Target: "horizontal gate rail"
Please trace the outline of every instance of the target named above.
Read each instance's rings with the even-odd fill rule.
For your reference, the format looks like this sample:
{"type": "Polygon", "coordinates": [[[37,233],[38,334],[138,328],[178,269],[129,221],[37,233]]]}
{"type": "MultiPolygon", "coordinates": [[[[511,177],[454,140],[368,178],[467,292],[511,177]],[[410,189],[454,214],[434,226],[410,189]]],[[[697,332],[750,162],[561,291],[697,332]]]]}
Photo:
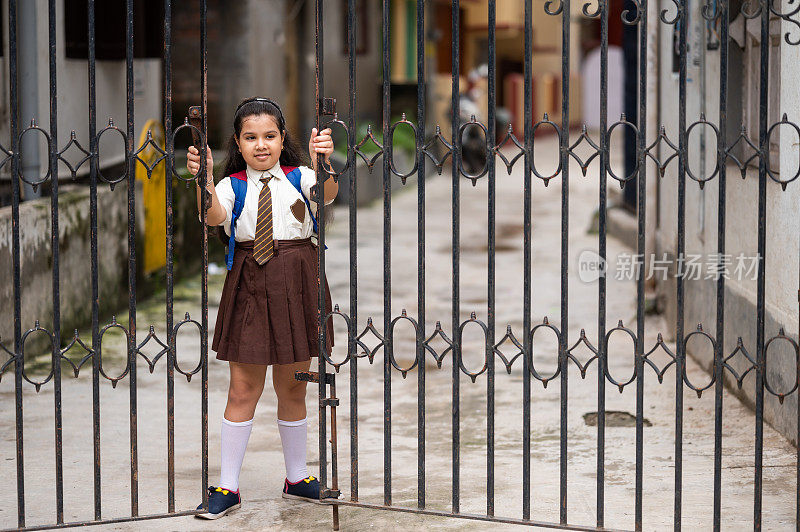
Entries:
{"type": "MultiPolygon", "coordinates": [[[[171,513],[165,513],[149,515],[141,515],[117,518],[108,518],[99,520],[95,520],[68,522],[58,524],[50,525],[32,526],[24,527],[24,530],[47,530],[67,528],[86,527],[86,526],[133,522],[148,521],[173,517],[192,516],[199,512],[195,510],[182,511],[171,513]]],[[[7,529],[10,531],[16,529],[7,529]]]]}
{"type": "Polygon", "coordinates": [[[462,512],[454,513],[423,508],[412,508],[390,505],[390,506],[343,500],[337,500],[334,504],[338,506],[349,506],[380,510],[387,510],[405,513],[409,513],[427,515],[439,517],[455,517],[470,520],[483,521],[530,526],[534,526],[565,530],[588,531],[614,531],[620,529],[606,528],[600,528],[592,526],[586,526],[566,524],[563,525],[544,521],[539,521],[527,519],[517,519],[508,517],[494,516],[466,513],[462,512]]]}

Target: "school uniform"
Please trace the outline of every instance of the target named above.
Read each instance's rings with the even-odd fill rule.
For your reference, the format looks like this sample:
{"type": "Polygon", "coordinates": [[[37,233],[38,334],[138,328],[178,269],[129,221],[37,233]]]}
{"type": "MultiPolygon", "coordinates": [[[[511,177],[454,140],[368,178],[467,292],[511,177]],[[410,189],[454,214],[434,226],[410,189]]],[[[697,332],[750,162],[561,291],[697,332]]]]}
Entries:
{"type": "MultiPolygon", "coordinates": [[[[300,362],[318,356],[318,299],[317,246],[312,241],[313,223],[303,198],[286,176],[280,165],[263,172],[247,167],[246,172],[247,189],[244,205],[235,227],[235,249],[232,266],[227,274],[222,292],[212,345],[217,359],[242,363],[267,365],[300,362]],[[274,255],[261,266],[253,256],[259,197],[263,186],[268,186],[271,194],[274,255]],[[267,173],[272,176],[265,185],[261,180],[267,173]]],[[[231,232],[230,227],[235,196],[229,175],[215,186],[219,202],[226,212],[226,220],[221,224],[228,236],[231,232]]],[[[305,197],[311,199],[311,188],[317,183],[314,170],[300,166],[301,177],[300,184],[305,197]]],[[[327,351],[333,346],[333,328],[330,319],[327,324],[327,351]]],[[[326,314],[331,312],[330,291],[325,281],[326,314]]],[[[313,210],[316,204],[312,201],[310,205],[313,210]]]]}

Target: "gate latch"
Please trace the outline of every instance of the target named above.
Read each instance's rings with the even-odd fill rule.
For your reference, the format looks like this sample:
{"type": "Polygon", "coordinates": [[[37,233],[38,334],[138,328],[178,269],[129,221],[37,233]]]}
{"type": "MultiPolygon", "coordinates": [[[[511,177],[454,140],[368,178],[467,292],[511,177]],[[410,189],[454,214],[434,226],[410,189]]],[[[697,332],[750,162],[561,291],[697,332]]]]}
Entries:
{"type": "Polygon", "coordinates": [[[320,104],[319,106],[321,115],[334,115],[336,112],[336,99],[324,97],[320,99],[320,104]]]}
{"type": "MultiPolygon", "coordinates": [[[[309,371],[303,372],[299,371],[295,373],[295,380],[300,381],[316,383],[319,383],[319,372],[313,372],[309,371]]],[[[326,383],[334,383],[335,379],[334,374],[330,373],[325,373],[325,379],[326,383]]]]}
{"type": "Polygon", "coordinates": [[[191,129],[193,144],[200,152],[204,149],[201,143],[201,138],[197,131],[202,131],[202,121],[201,106],[190,106],[187,118],[188,123],[197,129],[191,129]]]}
{"type": "Polygon", "coordinates": [[[329,498],[338,499],[341,494],[340,490],[336,489],[324,488],[326,489],[321,490],[320,497],[322,499],[327,499],[329,498]]]}
{"type": "MultiPolygon", "coordinates": [[[[202,153],[204,149],[199,132],[203,130],[202,119],[202,113],[201,106],[190,106],[188,111],[187,122],[192,126],[191,133],[194,147],[200,152],[202,153]]],[[[212,205],[212,195],[207,189],[207,187],[202,187],[202,193],[204,205],[206,210],[210,209],[212,205]]],[[[213,169],[206,168],[207,174],[212,172],[213,169]]],[[[196,183],[200,186],[200,180],[198,179],[196,183]]],[[[185,186],[189,187],[189,182],[187,181],[185,186]]]]}

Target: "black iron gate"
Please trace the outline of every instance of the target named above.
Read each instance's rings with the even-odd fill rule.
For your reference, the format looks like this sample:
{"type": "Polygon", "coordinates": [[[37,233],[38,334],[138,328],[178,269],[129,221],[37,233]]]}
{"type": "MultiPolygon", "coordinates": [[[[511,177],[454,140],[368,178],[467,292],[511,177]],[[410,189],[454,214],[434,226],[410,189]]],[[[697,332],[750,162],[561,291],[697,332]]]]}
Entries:
{"type": "MultiPolygon", "coordinates": [[[[496,0],[485,2],[488,25],[488,106],[486,123],[459,120],[460,30],[460,2],[451,2],[452,59],[451,137],[426,131],[426,38],[426,1],[416,1],[417,120],[391,121],[391,0],[382,1],[382,136],[356,137],[356,27],[356,0],[347,0],[350,112],[346,123],[337,118],[320,122],[346,130],[348,141],[347,167],[336,176],[349,176],[350,309],[321,317],[321,324],[335,316],[347,324],[347,353],[336,360],[328,354],[319,360],[320,430],[320,476],[325,492],[336,504],[491,521],[575,529],[612,528],[605,518],[606,382],[621,392],[630,385],[636,389],[635,444],[629,463],[635,468],[634,527],[643,529],[644,425],[644,383],[649,367],[660,384],[669,368],[674,370],[675,408],[673,524],[681,529],[683,508],[684,390],[714,392],[713,529],[722,528],[723,387],[725,375],[740,386],[748,373],[755,373],[753,528],[762,529],[765,390],[782,402],[798,390],[798,375],[790,376],[784,390],[770,383],[766,371],[769,344],[784,343],[794,359],[800,361],[797,340],[782,331],[769,338],[765,332],[765,281],[767,185],[771,179],[785,188],[800,175],[800,169],[778,174],[769,148],[779,130],[800,135],[800,128],[781,110],[782,118],[772,124],[768,118],[770,87],[771,24],[783,24],[778,45],[798,46],[799,8],[768,0],[747,2],[671,0],[658,5],[656,22],[674,33],[674,70],[678,79],[678,138],[670,138],[662,127],[655,138],[647,138],[648,84],[648,51],[655,45],[648,31],[648,2],[633,0],[620,9],[622,25],[633,28],[638,54],[638,87],[625,97],[638,102],[636,117],[609,117],[609,24],[613,3],[554,0],[524,3],[524,132],[497,132],[496,0]],[[686,187],[694,181],[700,188],[717,178],[718,190],[717,264],[721,267],[726,248],[726,171],[732,164],[745,175],[748,164],[758,168],[757,338],[749,353],[741,341],[731,353],[723,350],[725,276],[717,276],[716,333],[684,330],[685,281],[677,276],[677,314],[674,349],[659,337],[654,346],[645,345],[645,275],[636,278],[636,328],[606,325],[607,285],[605,275],[598,278],[597,339],[568,337],[570,162],[578,164],[584,176],[593,160],[599,159],[598,216],[598,254],[605,265],[608,228],[608,183],[636,188],[637,226],[636,257],[645,258],[646,188],[652,162],[662,177],[669,165],[677,166],[678,200],[677,257],[686,254],[686,187]],[[496,338],[496,163],[499,158],[510,175],[515,164],[522,164],[524,178],[518,187],[524,203],[522,246],[524,256],[522,329],[496,338]],[[569,474],[568,441],[568,372],[573,363],[584,380],[593,363],[597,372],[596,511],[594,523],[577,524],[568,513],[569,474]],[[363,321],[358,311],[356,164],[362,158],[370,170],[381,156],[383,187],[383,326],[363,321]],[[440,172],[448,165],[452,176],[452,311],[449,330],[437,321],[434,330],[426,329],[426,166],[440,172]],[[531,199],[534,177],[546,185],[561,178],[560,325],[532,322],[532,224],[531,199]],[[506,371],[523,366],[522,422],[518,443],[522,449],[521,515],[501,516],[495,514],[495,377],[498,359],[506,371]],[[558,522],[537,522],[531,508],[531,391],[534,382],[560,384],[559,479],[558,522]],[[426,411],[426,360],[441,366],[444,358],[451,362],[451,491],[448,509],[431,508],[426,498],[426,411]],[[461,319],[461,184],[488,181],[486,258],[488,287],[485,318],[461,319]],[[392,180],[417,176],[417,316],[392,315],[392,180]],[[595,139],[586,130],[570,135],[571,17],[578,15],[577,6],[586,20],[600,20],[600,131],[595,139]],[[359,393],[373,382],[358,379],[359,368],[378,353],[383,353],[383,504],[363,502],[359,495],[359,393]],[[465,513],[461,503],[461,374],[471,379],[486,378],[485,512],[465,513]],[[392,377],[417,372],[417,505],[393,505],[392,377]],[[757,138],[750,138],[744,124],[738,137],[727,136],[729,107],[729,68],[730,24],[737,15],[757,34],[758,84],[757,138]],[[561,26],[561,124],[532,113],[533,12],[537,8],[561,26]],[[695,17],[703,22],[711,48],[720,52],[718,125],[703,116],[687,123],[688,22],[695,17]],[[339,496],[335,374],[343,368],[349,371],[350,494],[339,496]],[[691,382],[686,370],[686,346],[692,338],[703,338],[713,349],[713,363],[706,383],[691,382]],[[609,339],[616,332],[632,340],[633,374],[627,379],[616,378],[609,369],[609,339]],[[699,175],[691,168],[689,135],[698,128],[713,131],[715,161],[699,175]],[[557,338],[556,369],[549,375],[536,367],[533,354],[534,332],[547,329],[557,338]],[[553,132],[558,138],[558,164],[553,172],[541,172],[534,159],[536,130],[553,132]],[[468,370],[462,358],[462,336],[466,325],[479,326],[485,340],[482,368],[468,370]],[[416,141],[414,165],[408,173],[397,169],[392,139],[398,126],[412,128],[416,141]],[[635,158],[621,176],[614,172],[611,161],[613,132],[625,131],[634,141],[635,158]],[[412,324],[417,348],[411,365],[401,365],[394,347],[395,327],[400,320],[412,324]],[[487,163],[478,170],[465,164],[465,133],[478,129],[487,163]],[[372,158],[361,148],[371,141],[380,148],[372,158]],[[580,347],[593,355],[583,362],[573,352],[580,347]],[[729,363],[735,355],[745,358],[743,367],[729,363]],[[668,359],[660,366],[654,354],[661,351],[668,359]],[[329,437],[333,444],[330,465],[327,458],[329,437]],[[330,408],[331,424],[329,435],[326,416],[330,408]]],[[[317,0],[317,105],[325,105],[323,54],[323,1],[317,0]]],[[[800,521],[800,484],[796,484],[797,525],[800,521]]],[[[325,272],[325,253],[320,245],[320,271],[325,272]]]]}
{"type": "MultiPolygon", "coordinates": [[[[125,0],[124,46],[126,90],[126,128],[118,128],[109,118],[108,125],[97,131],[97,35],[98,21],[95,0],[86,1],[88,80],[88,140],[81,144],[73,130],[66,145],[59,149],[58,112],[59,95],[57,69],[60,39],[56,39],[57,13],[67,17],[55,0],[47,1],[49,76],[49,130],[36,124],[35,116],[29,127],[20,123],[18,77],[18,41],[17,20],[20,1],[8,0],[8,57],[10,85],[10,149],[0,146],[3,156],[0,167],[11,167],[13,227],[12,242],[12,265],[14,333],[13,344],[4,337],[0,342],[0,351],[10,356],[0,367],[0,376],[13,371],[15,398],[17,527],[26,528],[26,509],[33,505],[26,497],[26,472],[24,456],[23,387],[30,385],[36,392],[52,382],[54,393],[55,504],[54,521],[27,528],[49,528],[147,519],[196,513],[195,509],[175,510],[175,435],[174,380],[176,372],[187,377],[200,374],[201,476],[197,497],[207,501],[208,465],[207,433],[208,385],[208,242],[205,222],[202,233],[202,317],[174,320],[173,309],[175,278],[172,259],[174,242],[173,182],[189,180],[175,169],[175,138],[181,131],[190,130],[205,144],[207,89],[207,1],[199,1],[201,34],[196,62],[202,74],[199,90],[203,120],[200,128],[185,122],[173,128],[171,43],[172,37],[172,1],[164,0],[163,84],[166,151],[149,132],[141,146],[135,146],[134,127],[135,84],[134,69],[134,19],[146,13],[134,13],[134,4],[144,8],[144,3],[125,0]],[[71,339],[61,337],[59,250],[59,169],[66,166],[74,180],[83,167],[88,169],[90,223],[88,229],[90,241],[91,317],[91,338],[81,337],[76,329],[71,339]],[[165,322],[156,326],[165,332],[159,335],[151,323],[148,334],[137,333],[137,280],[135,171],[139,163],[146,171],[148,179],[158,165],[166,165],[166,219],[165,322]],[[79,522],[64,521],[64,451],[62,439],[62,371],[68,366],[75,378],[90,365],[92,380],[93,477],[84,484],[93,499],[94,520],[79,522]],[[22,186],[45,187],[50,183],[53,316],[51,329],[40,326],[38,318],[34,324],[22,323],[21,265],[20,224],[20,194],[22,186]],[[142,516],[139,511],[139,454],[137,376],[137,362],[144,359],[151,373],[163,357],[166,366],[167,460],[167,503],[164,513],[142,516]],[[127,326],[112,318],[108,324],[100,324],[98,237],[98,188],[108,186],[113,191],[116,184],[127,191],[127,231],[129,315],[127,326]],[[107,380],[114,387],[126,378],[130,395],[129,425],[130,445],[130,511],[128,517],[102,517],[100,385],[107,380]],[[23,138],[38,133],[47,141],[47,172],[42,176],[23,175],[20,162],[23,138]],[[49,370],[42,378],[31,378],[26,370],[25,342],[30,336],[45,334],[53,352],[49,370]],[[115,329],[125,336],[126,362],[119,375],[109,375],[103,366],[102,346],[105,333],[115,329]],[[124,142],[125,154],[122,173],[115,177],[104,176],[100,168],[100,140],[105,136],[115,136],[124,142]],[[200,334],[199,364],[184,371],[179,364],[176,343],[178,332],[187,325],[196,327],[200,334]],[[78,360],[66,355],[81,351],[78,360]]],[[[65,11],[82,6],[64,3],[65,11]]],[[[4,301],[8,313],[12,302],[4,301]]]]}
{"type": "MultiPolygon", "coordinates": [[[[608,122],[608,51],[610,2],[603,0],[580,5],[584,17],[601,21],[600,134],[595,139],[585,130],[572,140],[570,134],[571,17],[576,13],[568,0],[548,0],[542,4],[524,1],[524,132],[496,132],[497,87],[496,50],[496,0],[488,0],[488,105],[486,123],[459,121],[460,2],[452,1],[452,118],[450,138],[426,132],[426,1],[416,0],[417,119],[391,123],[390,73],[390,0],[382,1],[382,137],[356,138],[356,27],[356,0],[347,0],[350,114],[346,121],[326,118],[333,113],[333,102],[325,96],[323,53],[323,1],[316,0],[317,125],[332,124],[347,131],[347,167],[336,175],[349,177],[350,309],[319,317],[321,323],[338,315],[348,332],[346,356],[338,361],[329,353],[319,359],[319,374],[304,376],[319,383],[320,472],[323,494],[334,506],[349,505],[482,520],[577,529],[605,528],[605,384],[621,389],[636,383],[634,527],[643,529],[644,377],[648,366],[661,381],[668,368],[674,369],[676,395],[673,520],[675,530],[682,524],[683,389],[715,393],[713,516],[715,529],[721,528],[723,376],[728,372],[739,384],[749,372],[755,373],[754,528],[760,530],[762,514],[764,391],[781,399],[796,393],[798,385],[779,391],[766,379],[767,347],[775,341],[787,342],[797,357],[797,341],[783,333],[767,338],[765,332],[766,187],[770,179],[784,186],[798,177],[779,175],[770,162],[769,143],[779,129],[800,131],[787,117],[768,123],[770,23],[783,23],[785,43],[796,46],[799,7],[755,0],[736,6],[745,19],[760,23],[758,111],[758,139],[750,139],[745,130],[733,143],[725,136],[727,115],[730,2],[710,0],[702,6],[686,0],[673,0],[660,11],[660,23],[676,29],[679,87],[679,134],[676,142],[661,131],[656,138],[647,138],[647,97],[648,6],[644,0],[633,0],[633,8],[622,13],[622,23],[638,29],[639,75],[637,119],[608,122]],[[595,159],[599,162],[598,223],[599,256],[606,259],[608,182],[638,187],[638,255],[644,257],[647,172],[648,159],[662,172],[671,164],[678,165],[678,254],[685,252],[686,176],[702,186],[716,177],[720,192],[717,250],[725,253],[725,185],[727,165],[758,164],[758,250],[757,339],[751,354],[741,345],[732,353],[723,352],[724,277],[718,280],[716,336],[700,331],[685,333],[683,316],[685,285],[679,276],[677,283],[678,316],[674,351],[660,340],[652,349],[644,345],[645,284],[642,275],[637,280],[636,328],[606,326],[606,278],[599,277],[598,338],[568,338],[569,204],[569,166],[575,160],[584,173],[595,159]],[[509,170],[522,164],[523,230],[522,328],[496,339],[496,158],[509,170]],[[568,372],[573,363],[584,378],[593,363],[597,370],[596,520],[578,525],[568,515],[568,372]],[[452,173],[452,312],[449,326],[426,330],[426,250],[425,197],[426,168],[433,166],[440,174],[448,165],[452,173]],[[383,186],[383,329],[359,318],[358,309],[356,166],[359,157],[371,168],[381,157],[383,186]],[[546,184],[561,177],[560,325],[532,323],[532,194],[534,177],[546,184]],[[495,376],[497,360],[508,373],[522,365],[521,515],[495,515],[495,376]],[[560,384],[559,520],[551,523],[537,521],[531,507],[531,393],[534,382],[560,384]],[[440,366],[444,358],[451,359],[452,488],[448,510],[432,509],[426,494],[426,360],[432,359],[440,366]],[[417,316],[391,316],[391,192],[393,175],[404,180],[416,175],[418,197],[417,316]],[[485,319],[461,317],[461,179],[488,182],[487,311],[485,319]],[[359,497],[358,362],[372,359],[383,352],[384,504],[365,503],[359,497]],[[464,513],[461,504],[461,373],[471,379],[486,378],[486,507],[483,513],[464,513]],[[689,15],[701,17],[718,28],[721,63],[719,124],[700,119],[687,125],[687,23],[689,15]],[[417,373],[417,506],[393,505],[391,376],[417,373]],[[561,124],[532,115],[533,9],[541,9],[561,25],[561,124]],[[344,367],[349,370],[349,493],[339,491],[334,372],[344,367]],[[695,176],[688,164],[688,136],[695,127],[708,127],[717,134],[716,165],[709,175],[695,176]],[[703,336],[714,349],[714,362],[709,381],[699,386],[686,376],[686,344],[694,336],[703,336]],[[633,342],[634,373],[627,379],[616,379],[608,369],[610,335],[627,334],[633,342]],[[610,160],[613,131],[629,130],[636,140],[636,164],[628,176],[615,175],[610,160]],[[534,332],[547,329],[557,337],[557,367],[550,375],[538,371],[533,356],[534,332]],[[413,129],[416,147],[413,168],[404,173],[395,166],[391,139],[398,125],[413,129]],[[462,359],[462,335],[466,325],[479,327],[485,335],[484,364],[479,370],[468,370],[462,359]],[[559,149],[556,170],[542,173],[534,161],[535,134],[547,129],[557,136],[559,149]],[[399,320],[412,324],[417,344],[412,364],[402,367],[394,351],[394,329],[399,320]],[[487,163],[477,171],[464,164],[462,136],[469,129],[481,131],[487,163]],[[727,362],[739,352],[749,364],[740,372],[727,362]],[[582,345],[594,355],[581,363],[572,351],[582,345]],[[749,159],[737,158],[734,147],[747,144],[752,148],[749,159]],[[660,367],[649,357],[661,349],[670,361],[660,367]],[[379,147],[371,158],[362,148],[369,140],[379,147]]],[[[167,165],[166,253],[171,257],[173,245],[172,180],[181,178],[174,167],[175,135],[192,129],[204,143],[206,127],[172,124],[171,0],[165,0],[164,41],[165,151],[149,138],[141,147],[134,144],[134,0],[126,0],[127,129],[109,125],[97,132],[95,21],[95,0],[88,0],[89,149],[72,140],[60,150],[57,145],[56,0],[48,0],[50,96],[50,128],[24,127],[18,121],[16,0],[9,0],[10,148],[0,147],[12,175],[14,322],[13,346],[3,338],[0,348],[10,356],[0,373],[13,372],[15,385],[17,526],[26,528],[23,386],[39,389],[51,382],[54,389],[55,489],[55,527],[192,514],[175,508],[174,376],[201,374],[201,490],[205,501],[208,472],[208,342],[207,229],[203,229],[202,317],[173,320],[174,271],[171,258],[166,265],[165,336],[137,334],[136,307],[135,188],[128,185],[129,319],[127,326],[113,321],[101,326],[98,306],[97,189],[104,184],[132,183],[137,160],[151,172],[162,160],[167,165]],[[92,339],[75,335],[68,343],[61,338],[59,306],[58,167],[73,144],[85,154],[71,174],[85,164],[90,167],[92,339]],[[91,361],[94,476],[93,480],[94,520],[78,524],[64,521],[61,364],[71,364],[76,374],[91,361]],[[136,364],[141,356],[151,368],[165,358],[168,449],[166,513],[139,516],[136,364]],[[19,207],[22,183],[38,186],[51,183],[53,330],[22,322],[19,207]],[[101,514],[100,385],[104,378],[114,384],[127,378],[130,392],[130,516],[110,519],[101,514]],[[19,168],[22,136],[37,132],[47,139],[49,167],[44,177],[24,176],[19,168]],[[25,341],[31,334],[46,334],[53,349],[50,373],[40,380],[31,379],[25,371],[25,341]],[[125,142],[125,172],[110,180],[99,170],[99,140],[106,134],[119,134],[125,142]],[[102,367],[103,334],[115,327],[126,335],[127,365],[121,374],[109,377],[102,367]],[[177,332],[190,323],[201,331],[200,362],[193,370],[181,370],[176,347],[177,332]],[[76,363],[64,354],[77,346],[87,354],[76,363]],[[139,156],[145,149],[160,151],[155,161],[146,162],[139,156]],[[155,346],[158,352],[149,358],[143,350],[155,346]]],[[[206,0],[200,0],[200,53],[202,116],[206,117],[206,0]]],[[[325,272],[325,229],[320,234],[319,270],[325,272]]],[[[800,523],[800,487],[796,489],[800,523]]]]}

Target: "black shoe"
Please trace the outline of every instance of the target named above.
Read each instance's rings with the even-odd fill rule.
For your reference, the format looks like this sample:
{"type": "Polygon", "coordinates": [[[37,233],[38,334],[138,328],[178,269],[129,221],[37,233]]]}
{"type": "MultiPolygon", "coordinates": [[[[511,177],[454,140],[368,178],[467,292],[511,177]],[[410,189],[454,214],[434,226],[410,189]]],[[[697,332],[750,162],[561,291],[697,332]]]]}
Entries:
{"type": "MultiPolygon", "coordinates": [[[[220,487],[209,486],[208,505],[208,513],[196,514],[196,517],[211,520],[222,517],[231,511],[240,508],[241,504],[241,499],[238,491],[234,492],[220,487]]],[[[203,510],[202,504],[196,509],[203,510]]]]}
{"type": "Polygon", "coordinates": [[[320,489],[318,480],[312,475],[294,483],[290,483],[287,478],[285,481],[282,496],[284,498],[297,499],[315,503],[321,504],[320,497],[320,489]]]}

